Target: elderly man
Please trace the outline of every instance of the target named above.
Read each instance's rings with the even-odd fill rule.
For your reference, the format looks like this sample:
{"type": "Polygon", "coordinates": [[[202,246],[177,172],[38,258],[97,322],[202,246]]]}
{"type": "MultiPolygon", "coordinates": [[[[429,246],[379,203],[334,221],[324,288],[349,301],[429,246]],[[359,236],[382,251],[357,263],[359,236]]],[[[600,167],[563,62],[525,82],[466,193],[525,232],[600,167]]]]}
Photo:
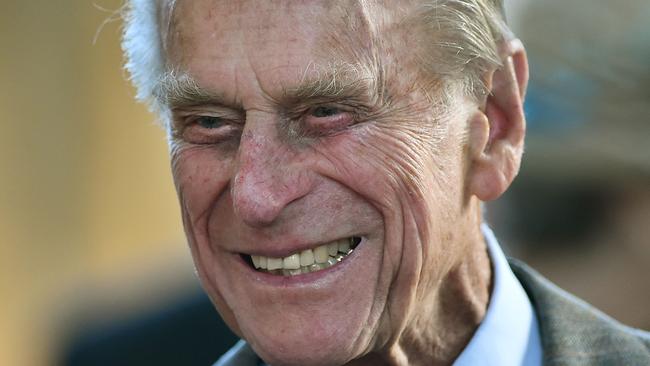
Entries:
{"type": "Polygon", "coordinates": [[[132,0],[128,6],[124,42],[128,68],[143,100],[150,101],[168,129],[173,173],[181,204],[182,217],[200,281],[225,321],[243,340],[216,364],[221,365],[433,365],[650,364],[650,338],[644,333],[626,328],[559,290],[520,263],[507,262],[490,230],[482,224],[481,202],[498,198],[518,174],[526,126],[522,107],[528,76],[525,48],[507,29],[500,0],[318,1],[132,0]]]}

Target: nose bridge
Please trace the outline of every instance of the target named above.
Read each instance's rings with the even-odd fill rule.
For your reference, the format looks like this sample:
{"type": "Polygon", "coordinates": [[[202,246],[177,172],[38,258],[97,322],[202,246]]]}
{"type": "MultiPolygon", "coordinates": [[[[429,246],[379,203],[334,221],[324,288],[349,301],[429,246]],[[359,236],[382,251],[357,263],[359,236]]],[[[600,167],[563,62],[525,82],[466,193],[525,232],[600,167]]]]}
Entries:
{"type": "Polygon", "coordinates": [[[231,183],[231,192],[235,213],[247,224],[251,226],[264,226],[273,223],[288,204],[306,194],[310,188],[310,183],[305,179],[308,175],[296,161],[296,153],[284,142],[279,138],[275,124],[268,120],[247,120],[246,125],[242,134],[238,154],[238,163],[236,172],[231,183]]]}

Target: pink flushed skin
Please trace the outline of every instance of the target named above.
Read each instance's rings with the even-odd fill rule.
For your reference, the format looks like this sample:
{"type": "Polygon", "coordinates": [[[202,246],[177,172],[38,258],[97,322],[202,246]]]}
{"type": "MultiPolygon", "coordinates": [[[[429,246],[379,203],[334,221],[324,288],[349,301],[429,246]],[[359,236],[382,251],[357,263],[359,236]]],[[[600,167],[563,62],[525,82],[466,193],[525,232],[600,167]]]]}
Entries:
{"type": "MultiPolygon", "coordinates": [[[[167,45],[169,63],[189,74],[202,86],[245,111],[245,124],[239,138],[229,144],[195,145],[176,135],[172,142],[172,166],[188,240],[201,282],[229,326],[248,341],[261,357],[272,365],[339,365],[392,345],[404,330],[422,323],[417,316],[430,317],[437,289],[448,271],[466,254],[468,233],[462,231],[468,217],[461,216],[464,190],[464,152],[459,142],[464,136],[461,112],[458,122],[438,132],[445,137],[423,142],[413,124],[434,124],[438,121],[397,114],[395,118],[381,116],[348,128],[301,144],[282,137],[280,126],[282,119],[272,100],[281,97],[283,85],[287,89],[299,83],[309,65],[322,54],[319,44],[328,27],[324,21],[320,27],[307,20],[324,10],[313,2],[296,2],[290,7],[275,9],[270,2],[223,2],[197,0],[177,2],[167,45]],[[330,269],[294,278],[279,278],[255,272],[242,262],[240,253],[280,256],[321,243],[355,235],[364,237],[364,241],[348,259],[330,269]]],[[[426,100],[421,94],[398,91],[406,104],[426,100]]],[[[322,66],[338,60],[320,59],[322,66]]]]}

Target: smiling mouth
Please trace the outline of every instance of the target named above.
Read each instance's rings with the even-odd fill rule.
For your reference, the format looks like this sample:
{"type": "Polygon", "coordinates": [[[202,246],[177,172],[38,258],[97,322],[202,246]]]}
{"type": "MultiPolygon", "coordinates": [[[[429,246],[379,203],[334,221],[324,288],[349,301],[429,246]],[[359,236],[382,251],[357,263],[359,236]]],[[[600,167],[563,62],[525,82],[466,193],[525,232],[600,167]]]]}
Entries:
{"type": "Polygon", "coordinates": [[[311,249],[309,249],[281,258],[252,255],[243,255],[244,259],[257,271],[281,276],[292,276],[314,272],[326,269],[339,263],[352,253],[361,241],[361,237],[354,236],[344,239],[336,240],[311,249]]]}

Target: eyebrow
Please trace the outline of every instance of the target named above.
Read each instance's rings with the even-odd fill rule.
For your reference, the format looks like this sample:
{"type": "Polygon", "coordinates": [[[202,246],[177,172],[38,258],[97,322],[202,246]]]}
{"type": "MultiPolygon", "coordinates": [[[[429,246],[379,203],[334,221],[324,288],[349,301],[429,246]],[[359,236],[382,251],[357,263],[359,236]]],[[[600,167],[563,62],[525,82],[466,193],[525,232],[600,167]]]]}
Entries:
{"type": "MultiPolygon", "coordinates": [[[[305,70],[301,79],[296,86],[280,86],[280,95],[275,97],[265,94],[274,104],[289,108],[304,103],[319,101],[331,101],[349,99],[371,103],[375,103],[381,100],[385,95],[382,75],[372,68],[356,64],[341,63],[334,65],[329,65],[319,68],[310,63],[305,70]]],[[[172,109],[208,104],[227,106],[233,106],[223,95],[209,90],[203,87],[189,74],[176,71],[168,71],[161,78],[156,89],[156,98],[158,102],[172,109]]]]}
{"type": "Polygon", "coordinates": [[[342,63],[334,65],[329,65],[325,67],[315,67],[310,64],[303,74],[302,80],[295,87],[283,88],[281,104],[296,104],[303,101],[318,100],[336,100],[352,98],[368,99],[368,100],[383,96],[383,89],[381,86],[381,78],[371,68],[356,64],[342,63]]]}
{"type": "Polygon", "coordinates": [[[211,104],[227,105],[224,96],[201,87],[196,80],[187,73],[175,71],[167,71],[161,77],[156,88],[155,95],[156,100],[161,104],[167,106],[171,109],[187,107],[210,103],[211,104]]]}

